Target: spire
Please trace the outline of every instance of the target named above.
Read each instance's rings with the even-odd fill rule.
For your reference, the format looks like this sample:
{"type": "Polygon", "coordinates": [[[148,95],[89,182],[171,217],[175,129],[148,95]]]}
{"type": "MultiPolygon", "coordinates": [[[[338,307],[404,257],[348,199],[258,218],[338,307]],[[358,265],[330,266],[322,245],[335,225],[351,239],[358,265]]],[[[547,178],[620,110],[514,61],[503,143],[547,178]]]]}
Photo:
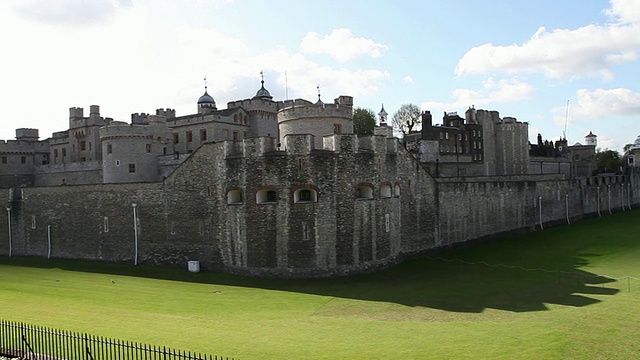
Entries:
{"type": "Polygon", "coordinates": [[[197,102],[199,111],[201,113],[200,109],[204,109],[205,108],[215,110],[217,110],[216,106],[215,101],[208,93],[208,88],[207,79],[205,76],[204,81],[204,85],[205,91],[203,95],[199,98],[197,102]]]}
{"type": "Polygon", "coordinates": [[[384,106],[384,104],[382,104],[382,106],[381,110],[378,114],[378,117],[379,115],[381,125],[386,123],[387,115],[389,114],[385,111],[384,106]]]}
{"type": "Polygon", "coordinates": [[[321,93],[319,84],[317,85],[318,97],[318,102],[317,100],[316,105],[324,105],[324,104],[321,100],[321,93]]]}
{"type": "Polygon", "coordinates": [[[255,98],[263,98],[272,99],[272,97],[267,89],[265,89],[264,84],[264,73],[261,69],[260,73],[261,79],[261,88],[259,89],[254,97],[255,98]]]}

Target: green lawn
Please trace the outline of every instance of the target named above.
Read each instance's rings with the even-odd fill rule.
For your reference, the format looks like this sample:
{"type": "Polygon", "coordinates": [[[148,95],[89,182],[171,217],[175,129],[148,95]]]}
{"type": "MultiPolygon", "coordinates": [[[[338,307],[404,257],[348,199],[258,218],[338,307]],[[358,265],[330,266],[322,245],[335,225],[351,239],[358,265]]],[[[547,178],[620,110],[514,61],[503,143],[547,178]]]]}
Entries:
{"type": "Polygon", "coordinates": [[[621,359],[640,358],[640,280],[612,280],[595,275],[602,274],[617,278],[631,276],[640,279],[640,211],[635,210],[480,245],[438,255],[430,259],[412,260],[390,269],[372,274],[335,279],[309,280],[254,279],[214,273],[189,274],[186,270],[164,269],[97,263],[0,257],[0,318],[4,319],[242,359],[621,359]]]}

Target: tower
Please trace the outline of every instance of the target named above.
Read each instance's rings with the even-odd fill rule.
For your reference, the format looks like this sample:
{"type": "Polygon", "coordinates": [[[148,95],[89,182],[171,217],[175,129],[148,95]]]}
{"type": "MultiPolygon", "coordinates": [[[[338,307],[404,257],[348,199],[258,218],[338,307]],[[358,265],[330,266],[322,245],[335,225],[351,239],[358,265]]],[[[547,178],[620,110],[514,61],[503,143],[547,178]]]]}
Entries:
{"type": "Polygon", "coordinates": [[[386,122],[388,114],[385,110],[384,108],[384,104],[382,104],[382,107],[379,113],[378,114],[381,126],[386,125],[386,122]]]}
{"type": "Polygon", "coordinates": [[[205,91],[203,95],[199,98],[197,102],[198,108],[198,114],[208,114],[212,112],[217,110],[214,98],[208,94],[207,89],[207,81],[205,76],[204,80],[205,84],[205,91]]]}
{"type": "Polygon", "coordinates": [[[594,134],[590,131],[588,135],[585,136],[585,145],[590,145],[598,147],[597,146],[597,135],[594,134]]]}

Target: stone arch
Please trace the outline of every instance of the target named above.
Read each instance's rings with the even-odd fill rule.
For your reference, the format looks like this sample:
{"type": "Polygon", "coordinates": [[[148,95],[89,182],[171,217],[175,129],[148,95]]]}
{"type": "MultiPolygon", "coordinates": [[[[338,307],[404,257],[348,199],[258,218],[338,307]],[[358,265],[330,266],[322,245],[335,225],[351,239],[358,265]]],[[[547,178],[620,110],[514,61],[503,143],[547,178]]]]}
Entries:
{"type": "Polygon", "coordinates": [[[243,202],[242,190],[240,189],[234,188],[236,189],[231,189],[227,191],[227,204],[230,205],[235,205],[242,204],[243,202]]]}
{"type": "Polygon", "coordinates": [[[372,184],[368,183],[359,183],[356,187],[356,198],[359,199],[373,199],[374,197],[374,187],[372,184]]]}

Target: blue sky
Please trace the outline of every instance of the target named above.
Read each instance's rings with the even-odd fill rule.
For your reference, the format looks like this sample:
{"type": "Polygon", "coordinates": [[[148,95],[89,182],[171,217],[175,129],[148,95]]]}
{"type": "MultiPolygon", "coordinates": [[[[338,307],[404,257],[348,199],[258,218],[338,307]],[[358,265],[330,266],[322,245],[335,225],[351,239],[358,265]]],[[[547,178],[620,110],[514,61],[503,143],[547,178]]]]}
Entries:
{"type": "Polygon", "coordinates": [[[413,103],[441,118],[443,112],[463,112],[470,106],[493,110],[529,123],[531,140],[540,132],[545,139],[557,139],[565,131],[570,144],[583,141],[589,130],[598,135],[599,147],[619,150],[640,135],[640,1],[635,0],[441,1],[352,1],[102,0],[10,0],[0,3],[0,41],[3,45],[0,70],[1,139],[13,139],[17,127],[39,128],[42,139],[67,128],[68,108],[101,105],[101,115],[128,122],[132,112],[152,113],[158,108],[175,108],[179,116],[194,113],[196,100],[203,93],[203,77],[208,78],[209,92],[223,109],[228,101],[253,97],[260,85],[260,71],[264,70],[266,86],[275,99],[294,98],[316,99],[318,84],[325,103],[342,94],[354,96],[355,105],[379,111],[382,103],[391,115],[403,103],[413,103]]]}

